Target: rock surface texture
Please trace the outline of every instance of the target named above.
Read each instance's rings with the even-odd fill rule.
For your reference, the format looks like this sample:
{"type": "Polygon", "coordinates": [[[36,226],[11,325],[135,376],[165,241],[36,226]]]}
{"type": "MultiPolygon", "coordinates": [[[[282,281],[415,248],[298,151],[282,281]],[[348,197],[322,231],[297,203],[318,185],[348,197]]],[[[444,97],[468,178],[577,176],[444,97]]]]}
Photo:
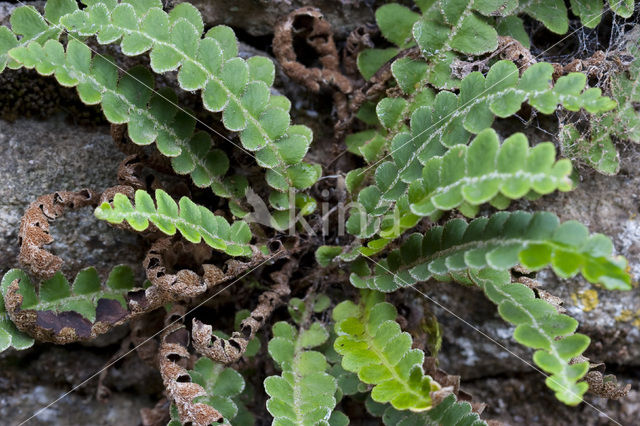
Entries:
{"type": "MultiPolygon", "coordinates": [[[[404,290],[403,299],[422,302],[425,310],[436,313],[444,334],[439,366],[449,373],[464,377],[463,388],[487,406],[484,417],[515,425],[610,425],[613,419],[623,425],[637,424],[640,411],[640,241],[640,146],[620,146],[621,172],[613,177],[599,175],[587,169],[579,169],[580,180],[575,191],[547,196],[533,202],[520,202],[510,209],[547,210],[556,213],[562,221],[574,219],[588,225],[591,231],[611,235],[618,253],[628,258],[635,284],[632,292],[606,292],[581,279],[559,280],[549,270],[538,273],[539,288],[563,300],[566,311],[580,323],[579,331],[589,336],[593,342],[586,354],[593,362],[604,362],[622,383],[631,383],[634,389],[620,402],[591,397],[577,409],[562,405],[544,385],[544,376],[532,368],[531,352],[514,342],[512,328],[499,318],[494,306],[478,291],[451,284],[434,283],[422,284],[418,288],[438,303],[434,304],[416,292],[404,290]]],[[[39,196],[59,190],[102,189],[116,184],[116,169],[124,155],[115,148],[105,124],[75,125],[62,111],[43,120],[20,118],[12,122],[0,121],[0,275],[17,265],[18,231],[22,212],[39,196]]],[[[77,345],[62,347],[42,343],[22,352],[10,350],[0,356],[0,424],[17,424],[100,370],[117,350],[122,331],[114,330],[114,339],[105,338],[100,347],[77,345]]],[[[112,392],[108,405],[95,401],[96,378],[43,412],[29,424],[48,425],[139,425],[139,409],[153,407],[162,390],[158,373],[132,355],[110,371],[112,392]]],[[[204,15],[206,25],[227,24],[238,30],[242,42],[269,46],[275,21],[298,7],[312,5],[321,9],[332,25],[337,39],[342,41],[355,26],[374,21],[374,12],[380,0],[190,0],[204,15]]],[[[144,249],[137,236],[107,226],[105,222],[96,220],[88,208],[69,213],[54,223],[52,251],[66,260],[63,270],[69,277],[85,266],[94,265],[104,277],[115,264],[128,264],[139,271],[144,249]]],[[[277,89],[293,98],[294,114],[305,115],[300,106],[308,106],[308,94],[285,79],[277,89]]],[[[5,25],[16,2],[0,2],[0,24],[5,25]]],[[[333,122],[317,120],[314,127],[325,127],[315,134],[331,134],[333,122]]],[[[27,2],[41,8],[45,2],[27,2]]],[[[168,6],[182,1],[167,0],[168,6]]]]}

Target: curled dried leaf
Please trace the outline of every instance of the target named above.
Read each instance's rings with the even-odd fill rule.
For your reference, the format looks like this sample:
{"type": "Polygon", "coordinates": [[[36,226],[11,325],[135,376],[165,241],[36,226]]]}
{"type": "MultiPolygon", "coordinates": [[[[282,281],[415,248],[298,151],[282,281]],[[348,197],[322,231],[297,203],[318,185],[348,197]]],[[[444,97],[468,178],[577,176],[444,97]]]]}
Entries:
{"type": "Polygon", "coordinates": [[[19,261],[31,270],[33,274],[42,279],[51,278],[62,266],[63,260],[45,249],[45,245],[51,244],[54,240],[50,233],[50,222],[58,218],[68,210],[73,210],[88,206],[97,207],[99,199],[99,194],[89,189],[84,189],[75,192],[67,191],[61,191],[39,197],[36,201],[30,204],[21,221],[19,233],[20,248],[19,261]]]}
{"type": "Polygon", "coordinates": [[[175,404],[178,410],[182,424],[189,422],[195,426],[205,426],[210,424],[223,422],[223,417],[215,408],[203,403],[193,402],[197,397],[206,396],[207,392],[201,385],[192,382],[186,367],[190,356],[188,349],[189,341],[189,333],[182,323],[176,323],[168,326],[162,337],[159,353],[159,361],[160,371],[168,396],[175,404]]]}
{"type": "Polygon", "coordinates": [[[241,322],[239,331],[234,331],[229,339],[223,339],[214,335],[212,326],[201,322],[194,318],[192,328],[193,345],[197,352],[217,362],[228,364],[236,362],[240,359],[246,350],[248,343],[254,338],[256,333],[263,327],[267,319],[272,315],[273,311],[285,302],[290,293],[289,280],[297,264],[297,260],[289,260],[282,269],[271,274],[271,278],[275,283],[271,288],[260,295],[258,299],[258,304],[248,317],[241,322]]]}
{"type": "MultiPolygon", "coordinates": [[[[631,389],[631,384],[621,385],[623,384],[618,384],[616,375],[610,374],[604,374],[606,367],[604,363],[590,363],[589,367],[590,371],[584,377],[585,382],[589,385],[588,392],[602,398],[617,400],[626,396],[631,389]]],[[[579,356],[571,362],[574,363],[588,361],[590,360],[583,356],[579,356]]]]}
{"type": "Polygon", "coordinates": [[[333,37],[333,32],[329,23],[318,9],[311,7],[302,7],[292,12],[276,25],[273,43],[274,54],[288,76],[315,92],[319,91],[322,86],[333,86],[343,93],[350,93],[352,89],[351,81],[341,73],[338,52],[333,37]],[[294,47],[295,38],[301,38],[317,52],[322,68],[310,68],[299,62],[294,47]]]}
{"type": "Polygon", "coordinates": [[[371,38],[379,32],[376,26],[364,24],[357,27],[348,35],[342,54],[342,63],[347,75],[353,78],[358,78],[360,75],[357,65],[357,57],[360,52],[366,48],[373,48],[376,46],[371,38]]]}
{"type": "Polygon", "coordinates": [[[140,410],[140,414],[142,426],[163,426],[167,424],[170,419],[170,415],[169,410],[170,406],[169,401],[165,398],[160,399],[153,408],[143,408],[140,410]]]}
{"type": "Polygon", "coordinates": [[[148,252],[143,262],[147,277],[150,281],[162,291],[168,293],[173,298],[195,297],[228,278],[221,269],[211,264],[202,263],[211,257],[213,250],[204,243],[197,244],[190,244],[183,241],[170,238],[164,238],[155,242],[148,252]],[[186,258],[201,266],[204,272],[200,275],[189,269],[182,269],[173,274],[168,271],[181,260],[186,258]]]}

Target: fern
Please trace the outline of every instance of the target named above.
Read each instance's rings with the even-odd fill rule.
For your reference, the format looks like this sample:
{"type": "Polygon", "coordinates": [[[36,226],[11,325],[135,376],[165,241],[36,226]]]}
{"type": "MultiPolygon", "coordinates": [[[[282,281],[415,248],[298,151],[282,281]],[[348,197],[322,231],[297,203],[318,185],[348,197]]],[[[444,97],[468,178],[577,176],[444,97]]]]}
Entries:
{"type": "Polygon", "coordinates": [[[414,68],[422,71],[428,81],[437,87],[448,88],[456,87],[459,82],[451,77],[450,66],[458,53],[467,54],[480,54],[494,50],[497,46],[497,32],[484,16],[504,15],[514,8],[510,6],[504,7],[496,2],[487,0],[469,1],[442,0],[437,2],[416,2],[421,10],[422,16],[403,6],[396,4],[383,5],[376,12],[376,20],[383,36],[396,45],[398,49],[388,50],[385,55],[378,49],[367,50],[361,53],[358,59],[359,67],[365,78],[369,79],[384,62],[380,63],[378,58],[390,59],[402,49],[417,45],[427,62],[420,61],[414,68]]]}
{"type": "MultiPolygon", "coordinates": [[[[568,11],[564,3],[553,0],[520,0],[520,4],[517,10],[518,13],[525,13],[535,19],[543,23],[549,30],[559,34],[564,34],[568,31],[569,25],[568,11]]],[[[578,16],[585,27],[594,28],[601,20],[604,10],[603,0],[570,0],[571,9],[572,13],[578,16]]],[[[634,0],[608,0],[608,7],[616,14],[623,18],[628,18],[633,14],[634,8],[634,0]]]]}
{"type": "Polygon", "coordinates": [[[609,175],[616,174],[619,170],[619,155],[613,141],[630,141],[634,143],[640,143],[640,115],[634,106],[640,101],[640,49],[638,45],[638,32],[629,41],[626,51],[634,58],[629,67],[626,71],[613,74],[610,79],[610,89],[612,98],[617,102],[618,108],[589,120],[589,128],[582,135],[572,123],[563,127],[559,134],[559,140],[565,156],[578,158],[601,173],[609,175]]]}
{"type": "Polygon", "coordinates": [[[315,322],[307,329],[301,329],[299,333],[289,324],[285,322],[279,322],[273,325],[273,337],[270,341],[268,347],[269,353],[276,362],[282,371],[282,376],[268,376],[264,382],[265,391],[271,397],[267,402],[267,409],[274,417],[274,425],[326,425],[333,424],[332,417],[344,417],[332,411],[337,403],[334,395],[337,389],[337,383],[334,377],[326,372],[328,365],[323,354],[309,349],[322,345],[328,339],[329,334],[321,323],[315,322]]]}
{"type": "MultiPolygon", "coordinates": [[[[436,157],[428,161],[423,171],[423,178],[413,182],[409,192],[412,213],[424,216],[433,214],[438,210],[449,210],[465,203],[471,206],[477,206],[485,202],[490,202],[499,197],[501,206],[509,202],[502,199],[518,199],[532,191],[538,194],[546,194],[558,189],[566,192],[573,187],[570,179],[571,165],[568,160],[555,161],[555,147],[550,142],[539,144],[530,150],[525,135],[520,133],[507,138],[501,146],[497,135],[493,129],[488,129],[481,132],[468,146],[464,145],[455,146],[442,157],[436,157]]],[[[477,209],[472,209],[470,216],[475,216],[477,209]]]]}
{"type": "Polygon", "coordinates": [[[216,215],[204,207],[195,204],[187,197],[182,197],[178,204],[165,192],[159,189],[155,193],[156,202],[147,192],[138,189],[135,194],[135,207],[124,194],[118,193],[114,196],[113,205],[106,202],[96,208],[95,215],[100,219],[113,223],[121,223],[126,220],[135,231],[142,231],[148,228],[151,223],[164,233],[170,235],[175,235],[177,229],[185,239],[196,244],[203,241],[214,249],[222,251],[233,256],[251,256],[253,252],[250,242],[252,235],[248,225],[242,221],[237,221],[231,225],[221,216],[216,215]]]}
{"type": "Polygon", "coordinates": [[[172,168],[179,174],[190,174],[195,184],[200,187],[210,187],[217,195],[227,197],[232,196],[230,186],[223,178],[229,167],[229,161],[225,153],[219,149],[212,149],[211,137],[206,132],[195,132],[195,118],[175,107],[176,95],[171,89],[163,88],[157,93],[153,92],[153,76],[145,67],[134,67],[118,80],[118,70],[112,60],[103,56],[91,57],[91,51],[86,45],[76,40],[69,40],[66,52],[58,41],[50,40],[43,45],[33,42],[25,47],[11,49],[12,58],[27,68],[35,68],[40,74],[49,75],[53,73],[62,86],[76,86],[80,99],[87,104],[101,104],[105,116],[112,124],[128,123],[128,133],[132,141],[139,145],[147,145],[155,141],[158,149],[162,154],[171,157],[172,168]]]}
{"type": "Polygon", "coordinates": [[[193,370],[189,370],[189,374],[193,382],[203,387],[208,395],[195,398],[193,403],[204,403],[216,409],[224,416],[226,423],[230,423],[239,413],[239,406],[245,409],[236,397],[244,390],[245,386],[244,379],[240,373],[231,368],[225,368],[224,365],[215,363],[208,358],[202,357],[194,365],[193,370]]]}
{"type": "Polygon", "coordinates": [[[574,276],[579,272],[590,282],[597,283],[610,290],[630,290],[631,280],[626,270],[627,261],[619,257],[612,257],[613,245],[610,239],[601,234],[589,234],[585,226],[575,221],[569,221],[561,224],[555,215],[545,212],[530,213],[517,211],[496,213],[489,218],[478,218],[468,224],[462,219],[451,220],[444,226],[433,227],[423,235],[416,233],[409,236],[399,249],[392,251],[375,269],[374,273],[363,271],[352,273],[350,278],[353,285],[359,288],[368,288],[387,292],[433,278],[442,281],[456,281],[470,283],[469,271],[482,269],[507,270],[519,264],[532,271],[536,271],[550,264],[556,274],[563,278],[574,276]]]}
{"type": "MultiPolygon", "coordinates": [[[[376,184],[359,191],[358,200],[366,208],[367,216],[352,214],[347,225],[350,232],[362,238],[372,237],[379,229],[381,222],[380,216],[386,213],[398,203],[401,218],[409,213],[406,198],[410,184],[421,176],[423,167],[431,158],[445,154],[447,150],[459,144],[466,144],[470,136],[490,127],[495,116],[508,117],[517,112],[525,100],[542,113],[552,113],[559,103],[569,110],[576,111],[584,108],[591,112],[601,112],[615,107],[615,101],[602,96],[599,88],[585,89],[586,76],[577,72],[559,78],[553,88],[550,84],[553,68],[550,64],[540,63],[528,68],[519,79],[517,67],[511,61],[500,61],[492,66],[486,77],[476,72],[469,75],[462,81],[459,95],[443,90],[430,101],[425,98],[426,104],[416,108],[411,115],[411,130],[396,133],[390,142],[391,161],[382,162],[376,169],[376,184]]],[[[404,114],[394,114],[399,118],[404,114]]]]}
{"type": "Polygon", "coordinates": [[[406,411],[399,411],[385,404],[379,404],[367,398],[366,404],[367,410],[374,416],[382,417],[383,424],[387,426],[401,426],[420,425],[429,426],[452,425],[487,426],[486,422],[480,419],[479,415],[471,411],[473,407],[467,402],[458,402],[454,394],[450,394],[432,409],[424,412],[417,413],[406,411]]]}
{"type": "Polygon", "coordinates": [[[43,44],[48,40],[57,40],[62,32],[61,28],[48,25],[47,21],[52,22],[57,22],[61,13],[65,13],[66,2],[54,1],[48,1],[45,7],[45,15],[44,17],[32,6],[19,7],[14,10],[10,18],[11,30],[4,26],[0,26],[0,73],[6,68],[17,69],[22,65],[10,57],[8,53],[12,48],[25,47],[32,42],[43,44]]]}
{"type": "MultiPolygon", "coordinates": [[[[20,329],[40,338],[49,334],[52,341],[64,342],[95,337],[94,326],[103,322],[110,324],[121,322],[128,318],[127,311],[127,302],[124,297],[134,286],[134,278],[132,270],[127,266],[116,266],[110,273],[105,285],[102,285],[96,270],[92,267],[79,271],[72,286],[59,271],[51,278],[41,283],[38,291],[27,275],[22,270],[14,269],[7,272],[2,279],[2,293],[5,305],[10,306],[9,314],[20,329]]],[[[21,335],[13,338],[20,339],[21,335]]],[[[23,345],[27,344],[19,340],[23,345]]]]}
{"type": "MultiPolygon", "coordinates": [[[[522,19],[516,15],[526,14],[541,22],[550,30],[559,34],[567,33],[569,20],[567,8],[562,1],[550,0],[440,0],[436,1],[416,1],[421,15],[400,4],[386,4],[376,10],[376,21],[383,36],[397,47],[382,49],[366,49],[358,56],[358,66],[365,79],[371,78],[379,68],[403,50],[417,45],[426,61],[403,58],[398,61],[406,61],[415,72],[411,78],[419,81],[419,75],[423,78],[421,86],[428,82],[436,87],[450,89],[458,86],[459,80],[451,75],[451,66],[458,55],[478,55],[495,51],[498,45],[498,35],[509,35],[520,41],[523,45],[528,46],[529,41],[522,19]]],[[[603,0],[571,0],[572,12],[578,16],[586,27],[593,28],[600,22],[603,11],[603,0]]],[[[628,19],[634,11],[634,0],[610,0],[609,7],[614,13],[628,19]]]]}
{"type": "Polygon", "coordinates": [[[334,307],[333,316],[338,337],[335,341],[334,348],[342,357],[342,367],[348,371],[356,372],[361,381],[374,386],[371,392],[372,398],[378,402],[390,402],[395,409],[419,411],[430,409],[432,404],[430,392],[439,389],[439,385],[423,372],[422,367],[424,353],[418,349],[412,349],[412,337],[407,333],[401,332],[400,327],[395,321],[397,313],[393,305],[383,302],[383,295],[375,292],[363,292],[361,302],[357,305],[350,301],[345,301],[334,307]]]}
{"type": "Polygon", "coordinates": [[[620,166],[619,154],[614,144],[610,133],[615,127],[614,121],[615,113],[594,118],[591,124],[591,128],[588,135],[584,135],[572,124],[563,125],[560,130],[558,137],[562,154],[566,157],[579,160],[585,163],[599,172],[606,175],[614,175],[618,173],[620,166]]]}
{"type": "Polygon", "coordinates": [[[252,57],[246,61],[238,56],[238,48],[235,35],[229,27],[219,26],[212,28],[202,37],[204,26],[200,12],[188,3],[178,5],[169,13],[163,12],[161,0],[136,1],[86,0],[87,8],[63,16],[59,21],[67,30],[80,36],[96,36],[99,43],[104,44],[119,42],[124,54],[134,57],[150,50],[151,68],[158,73],[178,70],[178,81],[182,89],[190,91],[202,90],[203,105],[209,111],[222,112],[222,122],[229,131],[240,132],[240,139],[244,148],[255,153],[259,165],[267,168],[267,181],[275,189],[284,191],[290,186],[301,189],[311,186],[321,174],[320,167],[301,162],[312,140],[311,130],[304,126],[290,124],[289,110],[290,104],[286,98],[271,95],[269,89],[274,80],[275,69],[271,61],[263,57],[252,57]]]}
{"type": "MultiPolygon", "coordinates": [[[[455,145],[444,156],[431,158],[422,170],[422,177],[413,181],[408,190],[408,206],[401,204],[398,208],[399,216],[388,226],[382,221],[380,235],[384,238],[371,240],[368,245],[368,255],[378,251],[389,241],[402,234],[405,230],[415,226],[422,216],[435,216],[440,212],[458,208],[465,216],[474,217],[480,205],[487,202],[500,209],[506,208],[512,199],[524,197],[534,198],[557,190],[564,191],[571,190],[573,185],[569,176],[571,172],[571,163],[565,159],[555,162],[555,147],[549,142],[539,144],[530,149],[526,137],[520,133],[511,136],[500,145],[497,133],[490,128],[483,131],[468,145],[455,145]]],[[[387,162],[376,169],[376,185],[361,191],[358,198],[369,214],[375,214],[377,205],[381,200],[391,200],[398,197],[398,193],[406,191],[405,184],[390,187],[398,171],[393,163],[387,162]]],[[[362,226],[366,219],[362,217],[350,219],[352,225],[348,231],[360,234],[353,227],[354,223],[362,226]]]]}
{"type": "Polygon", "coordinates": [[[536,298],[532,290],[523,284],[510,282],[510,274],[505,271],[484,270],[479,272],[471,272],[472,280],[482,288],[489,299],[497,305],[500,316],[517,327],[514,332],[514,339],[524,345],[538,350],[533,355],[534,362],[545,371],[552,374],[546,380],[547,387],[555,391],[557,399],[569,405],[576,405],[582,401],[582,397],[588,388],[587,382],[577,382],[590,370],[588,361],[571,364],[571,360],[581,355],[589,345],[590,339],[582,334],[574,333],[578,325],[576,320],[566,315],[558,314],[555,308],[547,302],[536,298]]]}
{"type": "Polygon", "coordinates": [[[4,275],[0,284],[0,288],[1,292],[0,296],[0,353],[11,347],[18,350],[24,350],[34,345],[34,339],[19,330],[11,320],[4,303],[4,296],[6,290],[12,282],[16,280],[25,281],[29,280],[28,276],[22,271],[18,269],[12,269],[4,275]]]}

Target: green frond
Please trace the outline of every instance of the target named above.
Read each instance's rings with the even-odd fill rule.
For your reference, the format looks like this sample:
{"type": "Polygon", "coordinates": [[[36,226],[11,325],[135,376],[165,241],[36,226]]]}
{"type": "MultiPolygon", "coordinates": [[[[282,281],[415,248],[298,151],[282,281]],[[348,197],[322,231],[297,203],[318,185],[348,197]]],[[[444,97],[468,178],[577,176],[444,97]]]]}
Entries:
{"type": "MultiPolygon", "coordinates": [[[[38,291],[26,273],[18,269],[12,269],[5,274],[1,283],[5,306],[13,306],[9,313],[19,326],[34,335],[41,335],[40,330],[45,330],[53,335],[53,341],[68,339],[72,340],[89,338],[94,335],[93,325],[103,322],[111,324],[127,318],[128,307],[124,296],[135,287],[133,271],[127,266],[122,265],[114,267],[103,285],[94,267],[80,271],[71,285],[61,272],[57,272],[53,277],[42,282],[38,291]],[[76,334],[72,337],[68,332],[60,335],[63,329],[71,329],[76,334]],[[17,280],[17,286],[10,285],[17,280]],[[20,324],[22,319],[26,319],[25,323],[20,324]]],[[[22,345],[27,344],[21,340],[22,345]]]]}
{"type": "Polygon", "coordinates": [[[245,389],[245,382],[243,376],[235,370],[214,362],[208,358],[204,357],[198,359],[195,364],[193,370],[189,370],[189,374],[193,382],[203,387],[208,395],[195,398],[193,403],[204,403],[216,409],[224,416],[226,423],[230,423],[239,413],[239,405],[241,405],[237,400],[238,395],[245,389]]]}
{"type": "Polygon", "coordinates": [[[397,217],[385,223],[384,219],[378,218],[381,239],[375,239],[369,242],[370,253],[375,252],[413,226],[424,216],[436,216],[445,211],[459,209],[465,216],[475,217],[481,204],[489,203],[500,209],[508,207],[511,201],[525,196],[531,199],[556,191],[569,191],[574,187],[570,177],[572,169],[570,161],[566,159],[555,161],[555,146],[551,142],[540,143],[531,149],[524,134],[516,133],[500,144],[497,132],[490,128],[479,133],[469,145],[455,145],[445,154],[428,160],[422,171],[422,177],[412,181],[407,190],[407,185],[401,182],[392,187],[398,172],[397,166],[391,162],[382,163],[375,172],[376,186],[370,186],[359,193],[358,199],[365,211],[352,213],[346,228],[356,235],[369,234],[368,216],[381,212],[380,204],[402,197],[405,191],[408,195],[407,202],[398,203],[396,207],[397,217]],[[362,231],[355,226],[362,226],[362,231]]]}
{"type": "Polygon", "coordinates": [[[589,234],[588,229],[577,221],[569,221],[561,224],[556,216],[547,212],[531,213],[518,211],[496,213],[489,218],[482,217],[467,223],[461,219],[453,219],[443,226],[433,227],[423,235],[415,232],[405,240],[399,249],[393,250],[375,269],[373,273],[352,274],[350,278],[353,285],[359,288],[367,288],[387,292],[433,278],[442,281],[474,282],[469,276],[469,271],[487,268],[506,271],[519,264],[533,272],[550,265],[556,274],[564,279],[580,273],[591,283],[598,283],[608,290],[630,290],[631,278],[626,271],[627,262],[623,257],[612,257],[613,245],[610,239],[601,234],[589,234]]]}
{"type": "Polygon", "coordinates": [[[382,421],[385,426],[407,426],[416,425],[429,426],[452,425],[479,426],[487,426],[487,423],[481,419],[477,413],[472,412],[472,408],[470,403],[463,401],[457,401],[455,394],[451,394],[430,410],[423,412],[416,413],[408,411],[399,411],[385,404],[377,404],[373,401],[367,400],[367,408],[371,412],[374,404],[376,405],[374,415],[382,416],[382,421]]]}
{"type": "Polygon", "coordinates": [[[119,193],[115,194],[112,204],[106,202],[96,208],[95,213],[97,218],[113,223],[121,223],[126,220],[135,231],[142,231],[148,228],[152,222],[159,230],[168,235],[174,235],[177,229],[187,241],[197,244],[203,240],[206,244],[217,250],[224,252],[232,256],[251,256],[253,252],[250,243],[252,235],[247,223],[239,220],[230,225],[224,217],[216,215],[204,207],[194,203],[187,197],[182,197],[177,204],[166,192],[158,189],[155,193],[156,202],[145,190],[137,190],[135,194],[135,207],[124,194],[119,193]]]}
{"type": "Polygon", "coordinates": [[[533,356],[534,363],[551,375],[545,381],[548,387],[554,391],[557,398],[568,405],[576,405],[582,401],[582,397],[589,387],[586,382],[578,382],[589,371],[589,361],[571,363],[573,359],[581,355],[589,347],[590,339],[584,334],[574,333],[578,326],[578,322],[569,316],[557,313],[556,309],[549,303],[536,297],[531,289],[521,283],[511,283],[510,274],[505,271],[495,271],[487,269],[482,271],[472,271],[470,275],[475,283],[484,290],[487,297],[498,306],[498,311],[503,319],[515,325],[514,338],[521,344],[537,350],[533,356]]]}
{"type": "MultiPolygon", "coordinates": [[[[50,0],[45,7],[45,14],[44,18],[33,6],[22,6],[15,9],[10,18],[11,29],[4,26],[0,26],[0,73],[6,68],[15,69],[21,68],[21,64],[9,56],[9,51],[14,48],[24,48],[33,42],[43,44],[48,40],[57,40],[64,29],[54,26],[50,26],[47,21],[56,23],[59,19],[58,13],[68,13],[74,10],[70,8],[64,9],[72,4],[68,1],[54,0],[50,0]]],[[[77,10],[77,4],[73,0],[73,5],[77,10]]]]}
{"type": "MultiPolygon", "coordinates": [[[[539,21],[551,31],[560,34],[564,34],[568,31],[569,25],[569,21],[568,12],[564,2],[558,2],[554,0],[521,0],[517,12],[526,14],[539,21]]],[[[579,17],[583,25],[588,28],[593,28],[600,23],[604,10],[603,0],[570,0],[571,10],[573,14],[579,17]]],[[[607,10],[609,9],[622,18],[628,18],[633,14],[634,8],[634,0],[608,0],[607,10]]]]}
{"type": "Polygon", "coordinates": [[[23,350],[33,346],[35,340],[18,329],[9,316],[4,301],[5,289],[15,280],[29,280],[28,276],[21,270],[17,269],[12,269],[4,275],[0,284],[0,288],[1,292],[0,296],[0,353],[11,347],[18,350],[23,350]]]}
{"type": "Polygon", "coordinates": [[[96,36],[99,44],[119,43],[125,55],[134,56],[150,51],[151,69],[157,73],[178,71],[178,82],[181,88],[188,91],[202,90],[203,105],[209,111],[222,112],[222,122],[229,131],[239,132],[244,149],[254,152],[260,166],[267,168],[267,181],[273,188],[284,192],[290,185],[301,190],[310,186],[320,177],[320,167],[302,162],[312,140],[311,130],[304,126],[290,124],[290,103],[284,98],[271,95],[269,88],[273,83],[276,69],[271,61],[263,57],[253,57],[247,60],[239,57],[236,37],[232,30],[225,26],[212,27],[203,37],[204,25],[199,11],[190,4],[180,4],[167,14],[162,9],[162,3],[158,0],[141,6],[141,2],[90,1],[88,7],[62,17],[59,22],[69,31],[80,36],[96,36]]]}
{"type": "Polygon", "coordinates": [[[357,305],[350,301],[344,301],[334,308],[333,315],[337,337],[333,347],[342,357],[342,366],[345,370],[355,372],[361,381],[374,386],[371,392],[372,399],[382,403],[389,402],[398,410],[422,411],[430,409],[432,404],[430,392],[440,389],[439,385],[423,372],[424,353],[418,349],[412,349],[412,338],[408,333],[402,332],[396,320],[397,313],[393,305],[385,302],[382,294],[375,292],[363,292],[361,300],[357,305]]]}
{"type": "MultiPolygon", "coordinates": [[[[591,112],[603,112],[615,107],[615,102],[609,98],[602,96],[599,88],[586,89],[586,75],[579,73],[572,73],[558,79],[555,85],[551,86],[553,68],[550,64],[538,63],[529,68],[519,78],[517,66],[511,61],[500,61],[493,65],[485,77],[479,72],[470,73],[462,82],[459,95],[446,91],[441,91],[435,96],[424,96],[420,99],[425,105],[413,105],[410,121],[410,130],[390,132],[390,160],[378,164],[376,171],[376,183],[359,192],[358,201],[366,207],[367,215],[351,215],[348,225],[349,231],[362,238],[369,238],[379,231],[382,223],[381,216],[395,208],[399,209],[400,218],[410,214],[407,197],[411,183],[422,177],[424,168],[431,159],[441,156],[458,145],[467,144],[471,136],[491,127],[495,117],[508,117],[516,113],[525,101],[542,113],[550,114],[560,105],[571,111],[577,111],[583,108],[591,112]]],[[[404,113],[389,114],[388,108],[377,108],[386,114],[379,119],[383,123],[389,123],[389,116],[397,117],[400,122],[392,125],[391,129],[402,129],[399,123],[405,121],[404,113]]],[[[416,218],[407,217],[408,227],[414,226],[416,218]]],[[[568,164],[561,161],[558,166],[566,168],[568,164]]],[[[374,131],[371,138],[376,139],[374,131]]]]}
{"type": "Polygon", "coordinates": [[[444,211],[459,207],[463,202],[473,207],[491,201],[496,197],[515,199],[525,196],[531,191],[541,195],[557,190],[566,191],[572,189],[572,182],[569,176],[571,172],[571,163],[565,159],[555,162],[555,148],[551,142],[541,143],[530,149],[525,134],[518,133],[510,137],[500,144],[497,133],[492,129],[485,129],[468,145],[453,146],[443,157],[435,157],[429,160],[423,170],[422,178],[413,182],[409,191],[410,208],[413,213],[422,216],[432,215],[439,210],[444,211]]]}
{"type": "Polygon", "coordinates": [[[581,160],[601,173],[614,176],[619,170],[619,155],[613,141],[629,141],[635,143],[640,143],[640,114],[635,107],[640,101],[640,53],[638,32],[628,40],[626,52],[634,58],[627,70],[612,74],[610,78],[610,89],[612,98],[616,101],[619,107],[602,115],[590,117],[588,129],[581,133],[571,124],[564,125],[558,136],[563,152],[565,156],[581,160]]]}
{"type": "Polygon", "coordinates": [[[313,323],[306,329],[301,329],[298,333],[293,326],[285,322],[279,322],[273,325],[273,337],[268,344],[268,352],[283,372],[280,376],[268,376],[264,382],[265,391],[270,397],[267,403],[267,409],[274,418],[273,425],[330,425],[330,419],[337,417],[333,411],[336,404],[335,394],[337,389],[337,383],[334,377],[326,372],[329,366],[324,355],[320,352],[308,349],[320,346],[329,338],[329,334],[321,323],[317,322],[313,323]]]}
{"type": "Polygon", "coordinates": [[[173,169],[179,174],[190,174],[197,187],[210,187],[218,196],[231,197],[230,184],[223,178],[229,167],[229,160],[224,152],[213,147],[211,137],[205,132],[195,131],[196,120],[192,115],[179,109],[176,95],[171,89],[163,88],[155,93],[153,75],[143,66],[134,67],[119,79],[117,65],[109,58],[99,55],[93,56],[88,46],[72,38],[67,44],[66,53],[61,42],[50,40],[42,45],[35,42],[11,50],[11,57],[27,68],[35,68],[40,74],[49,75],[54,74],[59,83],[68,87],[76,87],[80,99],[88,105],[100,104],[106,117],[112,124],[128,123],[128,133],[132,141],[139,145],[147,145],[155,142],[158,149],[163,155],[170,157],[173,169]]]}

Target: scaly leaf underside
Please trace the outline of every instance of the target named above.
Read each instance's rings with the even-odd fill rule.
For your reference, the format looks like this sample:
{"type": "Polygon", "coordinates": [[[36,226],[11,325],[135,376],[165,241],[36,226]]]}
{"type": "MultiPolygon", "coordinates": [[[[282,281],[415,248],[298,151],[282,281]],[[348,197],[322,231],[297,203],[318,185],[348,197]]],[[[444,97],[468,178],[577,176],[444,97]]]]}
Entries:
{"type": "Polygon", "coordinates": [[[0,285],[0,352],[2,352],[10,347],[19,350],[27,349],[34,344],[34,339],[19,330],[10,318],[5,306],[4,299],[5,288],[16,279],[20,279],[26,275],[23,271],[16,269],[12,269],[5,274],[0,285]]]}

